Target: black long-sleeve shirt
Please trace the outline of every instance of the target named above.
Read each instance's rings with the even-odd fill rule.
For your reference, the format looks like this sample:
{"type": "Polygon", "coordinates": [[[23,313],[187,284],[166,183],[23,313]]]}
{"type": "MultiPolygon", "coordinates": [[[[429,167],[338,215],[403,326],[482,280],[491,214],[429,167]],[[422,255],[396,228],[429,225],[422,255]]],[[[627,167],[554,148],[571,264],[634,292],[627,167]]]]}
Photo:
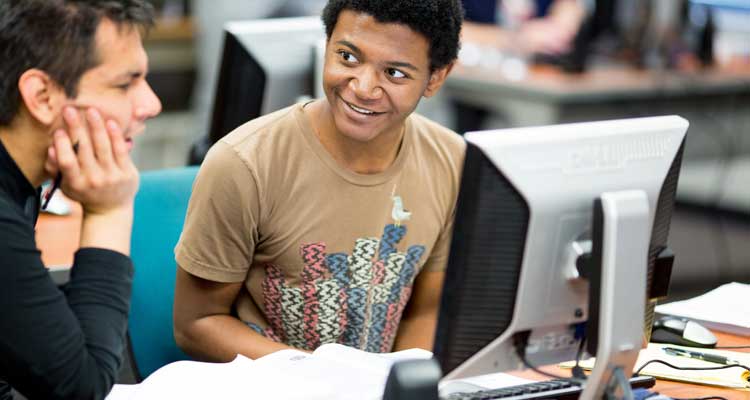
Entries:
{"type": "Polygon", "coordinates": [[[69,284],[62,290],[54,284],[41,260],[41,254],[36,245],[34,230],[39,208],[39,189],[32,186],[0,142],[0,399],[10,398],[10,385],[29,399],[100,399],[107,395],[117,376],[124,344],[133,270],[129,257],[110,250],[90,248],[81,249],[76,253],[69,284]]]}

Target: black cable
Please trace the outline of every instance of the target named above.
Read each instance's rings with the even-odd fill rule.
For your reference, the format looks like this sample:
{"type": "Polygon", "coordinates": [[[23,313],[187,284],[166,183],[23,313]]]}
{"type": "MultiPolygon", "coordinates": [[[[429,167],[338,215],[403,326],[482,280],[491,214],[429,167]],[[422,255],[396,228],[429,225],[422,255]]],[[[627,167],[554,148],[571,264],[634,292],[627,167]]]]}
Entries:
{"type": "Polygon", "coordinates": [[[736,367],[746,369],[744,370],[750,371],[750,367],[738,364],[727,365],[723,365],[715,367],[679,367],[662,360],[654,359],[648,361],[635,371],[634,376],[638,376],[643,369],[648,365],[652,363],[657,363],[662,364],[674,369],[681,370],[718,370],[732,368],[736,367]]]}
{"type": "Polygon", "coordinates": [[[527,368],[537,373],[551,378],[570,382],[577,385],[582,386],[585,380],[574,378],[576,377],[567,377],[545,372],[532,365],[526,358],[525,354],[525,350],[531,331],[523,331],[525,332],[520,332],[514,335],[513,342],[517,355],[524,365],[527,368]]]}
{"type": "Polygon", "coordinates": [[[525,367],[537,373],[551,378],[570,382],[580,386],[584,384],[585,380],[574,377],[566,377],[546,372],[541,370],[534,366],[526,359],[525,355],[519,354],[518,355],[525,367]]]}
{"type": "Polygon", "coordinates": [[[713,348],[715,349],[750,349],[750,345],[741,345],[737,346],[717,346],[713,348]]]}
{"type": "Polygon", "coordinates": [[[583,368],[579,365],[583,352],[585,341],[584,337],[580,339],[580,340],[578,349],[576,355],[575,361],[575,365],[572,370],[572,376],[577,379],[585,380],[588,377],[583,373],[583,368]]]}

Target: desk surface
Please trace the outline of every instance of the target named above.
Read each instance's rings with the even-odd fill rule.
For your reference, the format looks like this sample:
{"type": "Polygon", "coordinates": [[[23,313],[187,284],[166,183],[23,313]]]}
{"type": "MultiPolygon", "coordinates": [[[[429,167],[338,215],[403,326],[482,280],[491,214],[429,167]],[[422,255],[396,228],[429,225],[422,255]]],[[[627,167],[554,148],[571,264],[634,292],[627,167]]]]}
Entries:
{"type": "MultiPolygon", "coordinates": [[[[737,390],[716,388],[700,385],[696,385],[676,382],[663,380],[657,380],[655,390],[672,397],[687,398],[691,397],[720,396],[733,400],[735,399],[750,400],[750,392],[737,390]]],[[[745,337],[718,332],[715,332],[718,339],[718,346],[743,346],[750,345],[750,337],[745,337]]],[[[750,352],[748,349],[737,349],[738,352],[750,352]]]]}
{"type": "MultiPolygon", "coordinates": [[[[678,398],[695,398],[711,396],[720,396],[732,400],[750,400],[750,391],[743,391],[731,389],[721,388],[657,379],[656,384],[651,390],[655,391],[668,396],[678,398]]],[[[741,346],[750,345],[750,337],[745,337],[719,332],[715,332],[718,339],[718,346],[741,346]]],[[[512,372],[512,374],[528,379],[539,380],[546,380],[550,378],[532,371],[526,371],[512,372]]],[[[556,366],[547,366],[540,369],[545,372],[558,375],[569,376],[570,370],[563,369],[556,366]]],[[[738,352],[750,352],[750,349],[737,349],[738,352]]]]}
{"type": "Polygon", "coordinates": [[[459,65],[454,69],[446,83],[448,90],[467,90],[477,94],[507,95],[547,102],[570,103],[627,100],[658,97],[662,98],[722,94],[750,94],[750,65],[744,65],[709,69],[692,72],[684,72],[648,70],[619,66],[605,66],[593,68],[581,74],[568,74],[555,67],[545,66],[532,66],[525,77],[519,80],[507,79],[498,68],[470,67],[459,65]]]}
{"type": "Polygon", "coordinates": [[[48,268],[55,267],[68,267],[72,265],[74,253],[79,246],[82,212],[80,205],[70,201],[72,211],[70,215],[62,216],[45,213],[40,213],[36,228],[36,239],[38,248],[42,251],[42,258],[43,262],[48,268]]]}

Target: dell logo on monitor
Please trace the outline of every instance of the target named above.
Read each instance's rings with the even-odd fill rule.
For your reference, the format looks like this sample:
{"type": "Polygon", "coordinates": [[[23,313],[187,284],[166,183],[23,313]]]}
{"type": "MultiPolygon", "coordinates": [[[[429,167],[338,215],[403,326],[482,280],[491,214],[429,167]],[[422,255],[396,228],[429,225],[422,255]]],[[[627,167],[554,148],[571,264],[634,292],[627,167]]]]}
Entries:
{"type": "Polygon", "coordinates": [[[595,143],[587,146],[571,149],[564,169],[565,173],[576,173],[597,172],[611,170],[619,170],[626,167],[631,162],[662,158],[665,154],[670,145],[670,138],[641,137],[636,139],[628,138],[627,140],[607,143],[595,143]]]}

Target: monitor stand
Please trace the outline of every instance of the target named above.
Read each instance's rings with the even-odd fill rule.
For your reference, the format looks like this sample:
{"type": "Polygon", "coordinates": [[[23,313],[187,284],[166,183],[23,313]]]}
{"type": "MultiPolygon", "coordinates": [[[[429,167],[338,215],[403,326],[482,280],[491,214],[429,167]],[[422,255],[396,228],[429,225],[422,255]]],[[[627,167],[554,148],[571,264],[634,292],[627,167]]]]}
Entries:
{"type": "Polygon", "coordinates": [[[598,333],[595,365],[584,386],[580,399],[586,400],[603,399],[634,399],[628,380],[643,344],[643,326],[646,296],[646,284],[650,231],[649,203],[645,191],[603,192],[595,207],[593,245],[593,261],[601,265],[601,279],[591,278],[590,286],[599,285],[599,290],[590,290],[589,303],[598,302],[598,316],[589,314],[589,323],[598,322],[598,333]]]}
{"type": "Polygon", "coordinates": [[[415,360],[405,360],[397,362],[392,366],[387,380],[382,400],[438,400],[438,384],[442,375],[440,367],[435,359],[419,359],[415,360]]]}

